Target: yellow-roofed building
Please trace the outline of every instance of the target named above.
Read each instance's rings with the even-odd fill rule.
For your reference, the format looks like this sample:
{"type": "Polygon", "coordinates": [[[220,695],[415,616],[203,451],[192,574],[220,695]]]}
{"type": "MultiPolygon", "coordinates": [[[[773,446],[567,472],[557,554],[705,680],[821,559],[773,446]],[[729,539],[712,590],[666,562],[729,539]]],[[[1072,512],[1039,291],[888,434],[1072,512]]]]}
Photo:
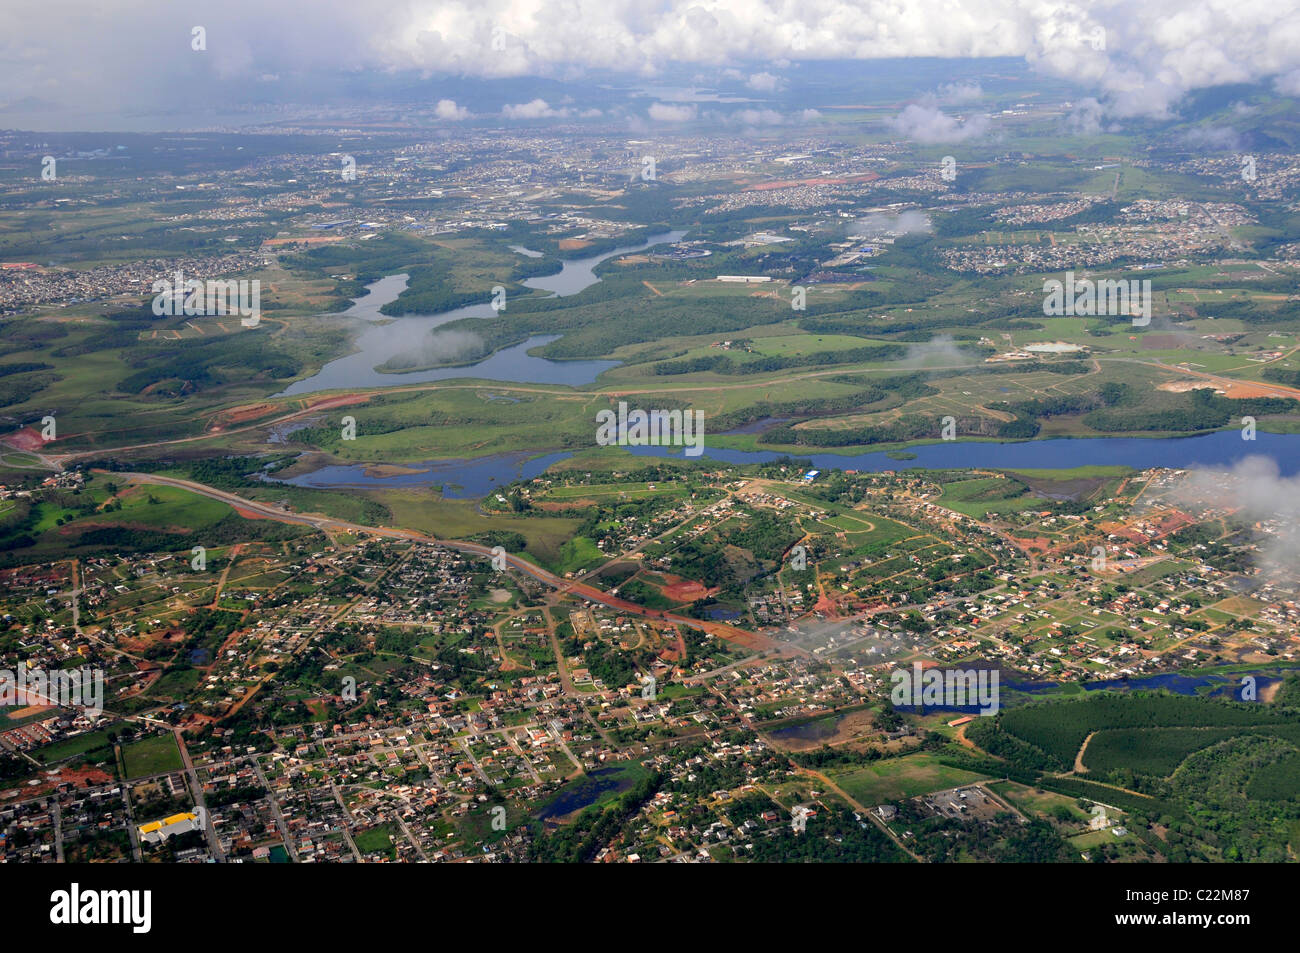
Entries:
{"type": "Polygon", "coordinates": [[[141,841],[151,845],[161,843],[171,836],[189,832],[199,828],[199,819],[196,813],[178,813],[160,820],[141,825],[137,830],[141,841]]]}

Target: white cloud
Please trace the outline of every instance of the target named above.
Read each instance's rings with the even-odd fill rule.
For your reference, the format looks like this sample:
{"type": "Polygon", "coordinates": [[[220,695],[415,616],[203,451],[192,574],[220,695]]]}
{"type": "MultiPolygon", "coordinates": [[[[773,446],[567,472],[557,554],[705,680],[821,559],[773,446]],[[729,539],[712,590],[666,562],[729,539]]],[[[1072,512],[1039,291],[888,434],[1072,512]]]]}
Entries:
{"type": "MultiPolygon", "coordinates": [[[[180,14],[174,0],[135,0],[111,5],[83,0],[8,0],[0,6],[0,86],[11,100],[30,95],[81,106],[132,103],[171,95],[188,103],[195,91],[276,73],[414,70],[425,75],[574,77],[589,69],[650,77],[674,62],[718,70],[742,63],[797,63],[813,60],[863,60],[893,57],[1022,57],[1042,72],[1086,84],[1111,116],[1164,116],[1187,90],[1222,84],[1274,79],[1283,93],[1300,94],[1300,23],[1293,0],[913,0],[904,3],[852,0],[494,0],[280,0],[191,0],[180,14]],[[191,24],[207,27],[207,52],[189,50],[191,24]]],[[[764,72],[741,75],[766,83],[764,72]]]]}
{"type": "Polygon", "coordinates": [[[751,89],[760,92],[775,92],[781,87],[781,81],[779,77],[771,73],[765,72],[759,72],[749,76],[745,85],[751,89]]]}
{"type": "Polygon", "coordinates": [[[1300,96],[1300,69],[1296,69],[1277,77],[1274,84],[1275,89],[1281,94],[1289,96],[1300,96]]]}
{"type": "Polygon", "coordinates": [[[648,112],[649,118],[656,121],[675,122],[684,122],[694,120],[697,114],[696,106],[689,105],[675,105],[657,102],[649,107],[648,112]]]}
{"type": "Polygon", "coordinates": [[[1094,135],[1099,133],[1103,130],[1102,121],[1104,110],[1100,102],[1094,97],[1085,97],[1074,104],[1071,112],[1065,119],[1065,127],[1067,132],[1077,135],[1094,135]]]}
{"type": "Polygon", "coordinates": [[[471,118],[468,108],[458,106],[454,100],[446,99],[440,99],[435,108],[435,115],[438,119],[450,121],[459,121],[471,118]]]}
{"type": "Polygon", "coordinates": [[[536,98],[526,103],[518,104],[509,104],[503,107],[502,114],[507,119],[522,119],[555,118],[567,116],[570,112],[565,109],[554,109],[544,99],[536,98]]]}
{"type": "Polygon", "coordinates": [[[878,212],[872,213],[856,221],[850,228],[848,233],[850,237],[876,238],[912,234],[916,233],[925,234],[931,233],[932,227],[929,217],[922,211],[911,209],[900,213],[878,212]]]}
{"type": "Polygon", "coordinates": [[[1189,146],[1200,151],[1213,152],[1239,152],[1243,147],[1244,143],[1239,133],[1230,127],[1211,125],[1189,129],[1181,138],[1189,146]]]}
{"type": "Polygon", "coordinates": [[[734,121],[753,126],[760,125],[779,125],[785,123],[787,118],[775,110],[767,109],[754,109],[750,108],[736,111],[731,117],[734,121]]]}
{"type": "Polygon", "coordinates": [[[1274,532],[1263,540],[1257,563],[1262,569],[1292,571],[1300,558],[1300,476],[1283,477],[1276,462],[1268,457],[1252,455],[1239,460],[1229,469],[1194,469],[1186,480],[1175,487],[1170,496],[1183,506],[1207,506],[1237,511],[1238,516],[1248,522],[1272,521],[1274,532]]]}
{"type": "Polygon", "coordinates": [[[936,107],[914,104],[910,104],[900,114],[889,121],[890,126],[901,136],[922,143],[937,143],[958,142],[984,135],[988,130],[989,123],[986,115],[981,113],[970,116],[963,122],[944,113],[936,107]]]}
{"type": "Polygon", "coordinates": [[[984,93],[980,83],[954,83],[941,86],[938,92],[938,97],[943,101],[951,103],[965,103],[975,101],[983,97],[984,93]]]}

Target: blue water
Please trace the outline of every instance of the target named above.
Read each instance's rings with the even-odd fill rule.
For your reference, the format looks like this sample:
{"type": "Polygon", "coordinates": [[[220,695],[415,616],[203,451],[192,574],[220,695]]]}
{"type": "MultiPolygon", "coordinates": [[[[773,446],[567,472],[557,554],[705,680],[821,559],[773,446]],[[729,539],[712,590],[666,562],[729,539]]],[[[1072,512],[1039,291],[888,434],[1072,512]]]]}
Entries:
{"type": "MultiPolygon", "coordinates": [[[[1180,672],[1170,672],[1127,679],[1112,679],[1082,683],[1085,691],[1145,690],[1154,691],[1163,690],[1182,695],[1204,694],[1213,697],[1242,701],[1242,679],[1246,674],[1254,677],[1257,696],[1281,680],[1285,674],[1297,670],[1271,666],[1262,666],[1256,669],[1222,674],[1208,673],[1191,675],[1180,672]],[[1212,688],[1209,692],[1198,691],[1205,688],[1212,688]]],[[[1030,694],[1041,694],[1060,687],[1058,683],[1046,681],[1034,682],[1018,682],[1002,679],[1003,689],[1030,694]]]]}
{"type": "Polygon", "coordinates": [[[1126,680],[1119,679],[1088,683],[1084,685],[1086,691],[1127,689],[1132,690],[1165,690],[1182,695],[1197,695],[1199,689],[1214,686],[1207,694],[1213,697],[1228,698],[1238,701],[1244,701],[1242,679],[1247,674],[1254,676],[1257,695],[1281,680],[1281,675],[1264,675],[1262,670],[1224,675],[1208,675],[1192,676],[1173,672],[1126,680]]]}
{"type": "Polygon", "coordinates": [[[410,465],[420,472],[387,476],[368,475],[365,471],[373,464],[331,465],[297,477],[271,482],[283,482],[302,487],[325,488],[355,487],[382,488],[441,486],[444,498],[477,500],[515,481],[532,479],[560,460],[572,455],[567,452],[558,452],[531,458],[529,451],[493,455],[473,460],[440,460],[410,465]]]}
{"type": "Polygon", "coordinates": [[[562,817],[574,811],[590,806],[605,792],[615,790],[623,793],[634,785],[634,776],[618,767],[604,767],[592,771],[562,787],[554,801],[537,814],[539,820],[562,817]]]}
{"type": "MultiPolygon", "coordinates": [[[[901,462],[890,458],[885,450],[851,455],[823,452],[780,453],[771,451],[747,451],[705,446],[703,457],[731,464],[769,463],[787,457],[811,461],[813,468],[876,472],[914,468],[935,469],[981,467],[1004,469],[1063,469],[1095,465],[1119,465],[1142,469],[1150,467],[1186,468],[1227,467],[1251,455],[1273,458],[1285,476],[1300,474],[1300,435],[1259,433],[1255,441],[1244,441],[1238,429],[1182,438],[1057,438],[1006,443],[970,441],[954,441],[910,447],[917,459],[901,462]]],[[[652,457],[681,456],[680,447],[627,447],[633,455],[652,457]]]]}
{"type": "Polygon", "coordinates": [[[738,610],[715,607],[704,610],[705,614],[708,619],[714,621],[733,621],[740,618],[743,614],[738,610]]]}
{"type": "MultiPolygon", "coordinates": [[[[1242,697],[1245,686],[1241,683],[1244,676],[1249,675],[1255,678],[1255,701],[1259,700],[1263,693],[1281,680],[1286,673],[1298,670],[1262,665],[1259,669],[1222,674],[1208,673],[1193,675],[1177,672],[1170,672],[1128,679],[1112,679],[1084,683],[1082,687],[1087,691],[1164,691],[1187,696],[1200,695],[1234,701],[1253,701],[1242,697]],[[1199,691],[1210,687],[1209,692],[1199,691]]],[[[999,679],[1000,691],[1036,695],[1056,692],[1062,684],[1049,681],[1019,682],[1005,677],[1005,671],[999,679]]],[[[939,711],[978,715],[981,711],[979,705],[935,705],[915,706],[895,705],[896,710],[917,714],[926,711],[939,711]]],[[[1058,695],[1062,698],[1078,697],[1058,695]]]]}
{"type": "MultiPolygon", "coordinates": [[[[277,396],[299,395],[327,390],[400,386],[458,378],[580,386],[594,381],[600,374],[622,362],[609,360],[555,361],[528,355],[528,351],[556,339],[557,335],[537,335],[470,365],[397,373],[383,373],[375,369],[394,359],[422,364],[454,359],[458,352],[474,346],[472,331],[436,332],[439,327],[461,319],[497,317],[486,289],[483,302],[434,315],[409,315],[393,319],[380,314],[380,308],[397,298],[407,285],[407,274],[386,277],[366,287],[367,293],[342,315],[368,323],[353,343],[356,352],[325,364],[317,374],[294,383],[277,396]]],[[[597,265],[608,258],[639,251],[656,244],[675,242],[686,233],[672,230],[635,245],[620,247],[600,254],[564,262],[560,273],[526,280],[525,286],[563,296],[575,294],[600,280],[593,271],[597,265]]],[[[509,316],[509,300],[502,315],[509,316]]]]}
{"type": "Polygon", "coordinates": [[[779,740],[813,742],[820,741],[834,736],[840,723],[845,716],[839,715],[785,728],[779,728],[768,733],[773,737],[779,740]]]}
{"type": "MultiPolygon", "coordinates": [[[[1230,465],[1247,455],[1260,454],[1273,458],[1287,476],[1300,472],[1300,435],[1259,434],[1257,442],[1243,442],[1236,431],[1164,440],[1143,438],[1057,439],[1010,444],[959,442],[913,448],[918,458],[901,466],[884,452],[847,456],[825,453],[811,454],[812,466],[827,471],[836,468],[875,472],[918,466],[932,467],[1065,468],[1096,464],[1181,467],[1230,465]]],[[[464,490],[446,495],[473,499],[520,479],[532,479],[551,465],[574,455],[569,451],[554,452],[528,461],[531,451],[494,455],[473,460],[435,460],[415,465],[423,468],[420,473],[383,477],[364,474],[371,464],[330,466],[287,481],[302,486],[328,487],[351,486],[381,487],[459,485],[464,490]]],[[[770,462],[784,455],[766,451],[743,451],[706,447],[702,457],[738,464],[770,462]]],[[[636,447],[627,449],[636,456],[661,457],[681,454],[680,448],[636,447]]]]}

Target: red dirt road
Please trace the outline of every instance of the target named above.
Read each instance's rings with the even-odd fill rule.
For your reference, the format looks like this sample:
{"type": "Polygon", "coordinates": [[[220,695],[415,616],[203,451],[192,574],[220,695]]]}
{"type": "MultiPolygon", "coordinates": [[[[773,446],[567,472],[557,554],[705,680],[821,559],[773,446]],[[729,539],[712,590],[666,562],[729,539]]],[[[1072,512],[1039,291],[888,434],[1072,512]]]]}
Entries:
{"type": "MultiPolygon", "coordinates": [[[[188,480],[143,473],[115,473],[116,477],[137,483],[177,487],[225,503],[238,511],[297,525],[307,525],[326,532],[330,530],[418,542],[435,543],[465,553],[492,559],[493,547],[465,541],[440,539],[416,531],[392,527],[371,527],[321,515],[294,513],[188,480]]],[[[691,627],[756,651],[779,650],[803,654],[800,650],[764,635],[719,622],[696,619],[668,612],[650,609],[613,596],[586,583],[560,577],[516,555],[506,553],[507,564],[559,592],[585,599],[635,616],[691,627]]]]}

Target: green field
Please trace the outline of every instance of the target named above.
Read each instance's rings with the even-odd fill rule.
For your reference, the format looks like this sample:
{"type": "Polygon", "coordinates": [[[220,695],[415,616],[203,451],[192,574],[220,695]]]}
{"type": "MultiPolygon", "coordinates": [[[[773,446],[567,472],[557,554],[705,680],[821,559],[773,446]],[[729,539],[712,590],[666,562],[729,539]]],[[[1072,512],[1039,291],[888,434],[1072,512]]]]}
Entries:
{"type": "Polygon", "coordinates": [[[364,855],[372,853],[383,853],[392,858],[396,857],[396,847],[392,840],[398,834],[394,825],[383,824],[355,833],[353,838],[358,850],[364,855]]]}
{"type": "Polygon", "coordinates": [[[142,739],[122,746],[121,751],[127,779],[132,780],[183,769],[183,762],[174,737],[170,733],[142,739]]]}
{"type": "Polygon", "coordinates": [[[983,775],[941,764],[930,755],[916,754],[880,761],[845,772],[831,774],[832,779],[852,797],[869,807],[885,802],[901,800],[970,783],[982,779],[983,775]]]}
{"type": "Polygon", "coordinates": [[[111,753],[108,748],[109,744],[108,735],[116,731],[116,727],[107,727],[84,733],[65,740],[55,742],[40,749],[39,756],[47,763],[53,763],[101,749],[109,754],[111,761],[111,753]]]}

